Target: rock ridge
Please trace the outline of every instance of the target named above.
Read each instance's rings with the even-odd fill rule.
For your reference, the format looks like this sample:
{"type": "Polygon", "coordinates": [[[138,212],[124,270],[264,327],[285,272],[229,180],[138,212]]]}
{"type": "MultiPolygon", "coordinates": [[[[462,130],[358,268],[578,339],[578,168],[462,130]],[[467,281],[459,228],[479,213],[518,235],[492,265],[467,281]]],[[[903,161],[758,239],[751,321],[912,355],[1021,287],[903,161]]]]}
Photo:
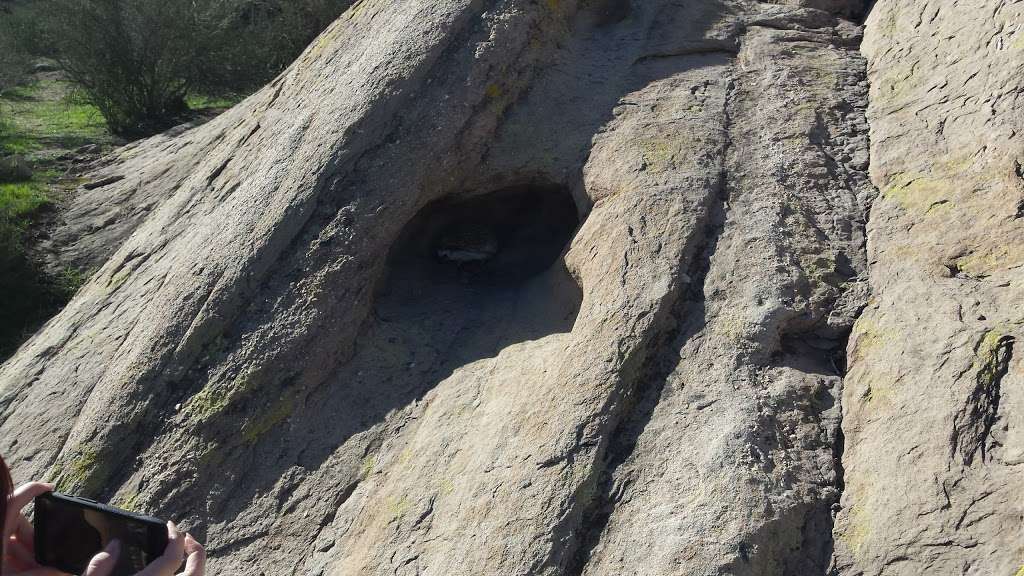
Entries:
{"type": "Polygon", "coordinates": [[[1022,245],[1018,91],[1023,64],[1013,23],[1024,16],[1015,2],[789,0],[632,0],[360,0],[273,83],[208,124],[176,130],[117,150],[80,190],[51,248],[62,261],[99,268],[69,306],[0,368],[1,449],[20,478],[47,477],[69,490],[177,520],[207,542],[215,574],[817,575],[1013,573],[1019,566],[1021,429],[1019,297],[1022,245]]]}

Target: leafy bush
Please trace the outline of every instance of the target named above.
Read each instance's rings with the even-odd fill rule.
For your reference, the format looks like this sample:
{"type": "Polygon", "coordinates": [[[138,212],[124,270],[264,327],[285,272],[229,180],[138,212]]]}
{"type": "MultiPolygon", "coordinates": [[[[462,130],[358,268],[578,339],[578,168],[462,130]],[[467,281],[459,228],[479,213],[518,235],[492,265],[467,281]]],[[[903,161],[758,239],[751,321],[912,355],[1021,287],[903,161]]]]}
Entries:
{"type": "Polygon", "coordinates": [[[17,30],[11,21],[11,7],[0,2],[0,93],[21,82],[27,74],[29,62],[28,56],[22,48],[16,34],[17,30]]]}
{"type": "MultiPolygon", "coordinates": [[[[0,93],[4,92],[23,81],[28,71],[28,56],[21,48],[14,34],[14,28],[7,22],[10,16],[10,8],[5,4],[0,3],[0,93]]],[[[0,157],[5,151],[2,146],[2,142],[9,131],[9,121],[6,117],[4,108],[0,105],[0,157]]]]}
{"type": "Polygon", "coordinates": [[[180,119],[187,108],[187,96],[199,92],[208,96],[236,96],[246,94],[266,83],[288,65],[314,37],[342,13],[351,0],[25,0],[14,13],[15,22],[6,28],[17,30],[21,46],[36,55],[54,57],[70,78],[82,87],[92,104],[100,110],[113,133],[135,135],[152,133],[180,119]]]}
{"type": "Polygon", "coordinates": [[[209,94],[228,95],[246,94],[266,84],[290,64],[314,38],[336,19],[352,4],[354,0],[225,0],[220,4],[218,16],[223,35],[203,69],[198,88],[209,94]]]}
{"type": "Polygon", "coordinates": [[[165,127],[186,109],[185,98],[195,81],[208,52],[215,46],[219,26],[211,17],[220,3],[213,0],[51,0],[41,4],[37,2],[30,20],[44,22],[31,41],[36,50],[50,53],[72,80],[80,85],[93,105],[99,109],[113,132],[132,135],[149,133],[165,127]]]}

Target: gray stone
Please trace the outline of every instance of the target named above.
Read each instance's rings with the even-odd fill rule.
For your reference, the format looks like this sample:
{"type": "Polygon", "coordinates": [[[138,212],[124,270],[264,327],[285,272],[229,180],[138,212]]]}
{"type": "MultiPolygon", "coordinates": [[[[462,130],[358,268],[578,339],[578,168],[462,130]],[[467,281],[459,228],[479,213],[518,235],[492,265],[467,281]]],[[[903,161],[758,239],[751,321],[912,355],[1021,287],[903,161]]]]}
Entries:
{"type": "Polygon", "coordinates": [[[1024,222],[1017,213],[1024,191],[1021,172],[1024,111],[1018,95],[1024,85],[1024,38],[1019,29],[1024,17],[1024,4],[1003,1],[879,0],[869,18],[863,47],[871,84],[871,178],[882,192],[872,207],[869,229],[870,282],[874,297],[854,328],[843,403],[846,485],[836,529],[836,565],[841,574],[1019,574],[1024,562],[1024,525],[1021,521],[1024,489],[1024,367],[1016,351],[1024,323],[1024,222]]]}
{"type": "Polygon", "coordinates": [[[56,62],[48,59],[40,59],[32,65],[32,73],[43,73],[60,71],[60,69],[56,62]]]}
{"type": "Polygon", "coordinates": [[[27,160],[21,155],[15,154],[12,155],[0,157],[0,182],[14,182],[28,180],[32,178],[33,172],[27,160]]]}
{"type": "Polygon", "coordinates": [[[363,0],[352,7],[275,82],[205,125],[185,127],[118,149],[84,180],[53,239],[57,258],[82,268],[100,267],[65,309],[0,369],[0,447],[19,479],[47,477],[67,489],[174,519],[206,541],[216,574],[824,575],[1013,573],[1021,557],[1020,492],[1022,370],[1012,351],[1020,330],[1022,168],[1019,157],[1020,6],[997,0],[878,2],[861,37],[862,1],[363,0]]]}

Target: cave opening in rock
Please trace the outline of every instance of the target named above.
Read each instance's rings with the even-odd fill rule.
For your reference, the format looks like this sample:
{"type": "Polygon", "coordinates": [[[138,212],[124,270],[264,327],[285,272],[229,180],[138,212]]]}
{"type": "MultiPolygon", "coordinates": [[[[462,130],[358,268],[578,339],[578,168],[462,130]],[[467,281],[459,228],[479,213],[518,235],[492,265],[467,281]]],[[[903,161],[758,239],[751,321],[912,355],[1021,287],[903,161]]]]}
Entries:
{"type": "Polygon", "coordinates": [[[454,282],[494,287],[520,284],[548,270],[559,259],[580,223],[576,205],[568,190],[554,185],[519,185],[486,194],[466,197],[451,196],[427,205],[407,226],[390,255],[391,268],[410,267],[423,274],[423,280],[440,283],[454,282]]]}
{"type": "Polygon", "coordinates": [[[583,296],[575,279],[568,273],[562,257],[581,221],[576,204],[568,188],[549,184],[523,184],[480,195],[453,195],[429,204],[408,222],[390,251],[385,272],[375,298],[374,318],[383,331],[393,334],[419,358],[431,357],[430,365],[442,375],[463,364],[494,355],[511,344],[572,330],[583,296]]]}
{"type": "MultiPolygon", "coordinates": [[[[305,446],[299,459],[305,468],[316,469],[341,446],[360,433],[380,434],[383,428],[374,428],[395,411],[410,406],[461,370],[472,375],[478,361],[493,358],[509,347],[571,332],[582,302],[582,290],[566,268],[562,257],[581,221],[574,200],[567,188],[548,185],[506,187],[485,195],[451,196],[425,206],[407,222],[392,245],[374,295],[372,308],[362,327],[350,360],[337,368],[328,385],[319,387],[306,401],[304,426],[293,428],[292,444],[305,446]]],[[[457,377],[448,385],[461,386],[457,377]]]]}

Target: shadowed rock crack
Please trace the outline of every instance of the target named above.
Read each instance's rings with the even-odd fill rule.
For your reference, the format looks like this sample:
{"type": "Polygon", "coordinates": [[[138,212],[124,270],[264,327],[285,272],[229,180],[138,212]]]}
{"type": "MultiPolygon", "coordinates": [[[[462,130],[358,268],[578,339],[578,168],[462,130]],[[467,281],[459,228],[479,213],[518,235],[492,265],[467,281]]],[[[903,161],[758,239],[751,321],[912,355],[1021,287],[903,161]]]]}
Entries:
{"type": "Polygon", "coordinates": [[[989,334],[980,342],[976,351],[976,363],[975,386],[965,405],[955,417],[950,440],[952,456],[960,455],[964,465],[969,466],[973,463],[976,454],[980,452],[982,461],[986,459],[991,430],[998,418],[1002,379],[1007,375],[1012,357],[1015,339],[1011,336],[989,334]]]}
{"type": "MultiPolygon", "coordinates": [[[[715,194],[711,195],[704,225],[703,244],[694,251],[695,256],[690,264],[682,267],[686,279],[670,306],[669,319],[661,334],[657,335],[649,346],[650,352],[625,393],[619,421],[609,436],[607,448],[593,475],[595,493],[582,515],[581,528],[576,539],[576,548],[563,572],[567,576],[581,576],[610,519],[616,505],[634,481],[629,477],[616,478],[616,473],[634,452],[641,434],[653,415],[669,378],[681,359],[680,352],[685,342],[703,329],[707,318],[706,313],[704,288],[711,261],[724,230],[729,202],[728,177],[724,164],[715,194]]],[[[723,107],[724,116],[723,129],[725,139],[721,157],[726,157],[730,143],[730,128],[729,107],[735,82],[729,81],[723,107]]]]}

